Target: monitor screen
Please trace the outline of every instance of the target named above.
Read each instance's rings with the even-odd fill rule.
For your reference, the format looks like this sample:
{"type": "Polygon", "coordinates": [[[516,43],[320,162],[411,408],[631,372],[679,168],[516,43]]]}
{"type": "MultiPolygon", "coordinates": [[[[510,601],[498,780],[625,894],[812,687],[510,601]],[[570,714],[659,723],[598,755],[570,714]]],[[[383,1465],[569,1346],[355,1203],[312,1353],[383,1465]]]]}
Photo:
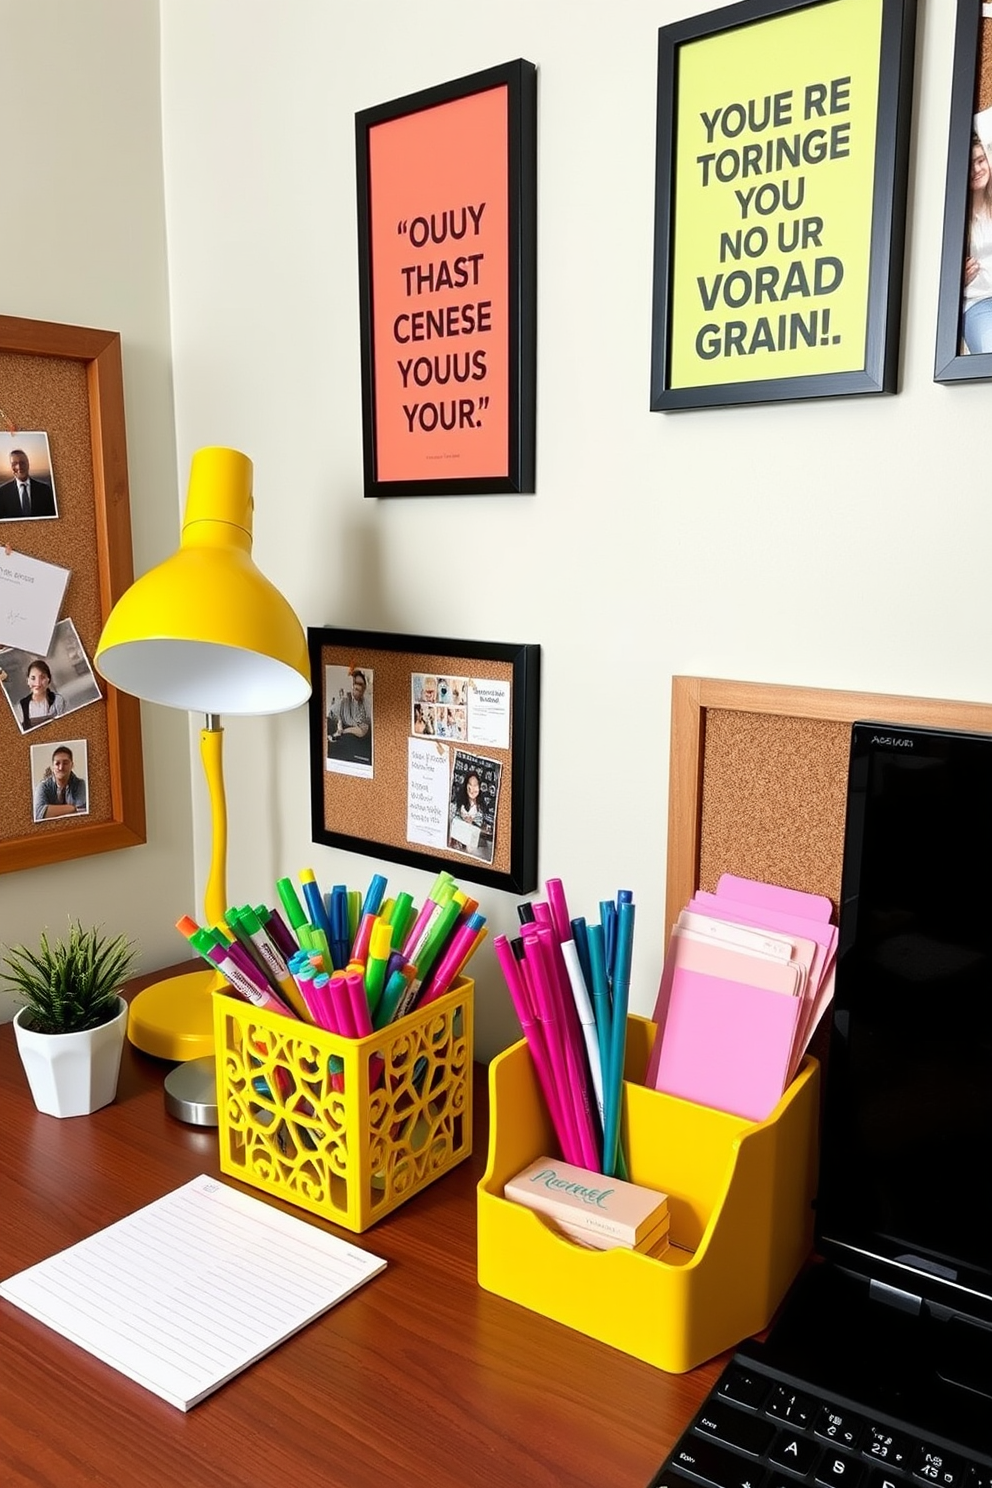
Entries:
{"type": "Polygon", "coordinates": [[[858,722],[852,731],[835,1002],[827,1079],[817,1227],[818,1249],[854,1269],[879,1272],[870,1262],[879,1257],[885,1281],[977,1317],[992,1318],[992,737],[858,722]]]}

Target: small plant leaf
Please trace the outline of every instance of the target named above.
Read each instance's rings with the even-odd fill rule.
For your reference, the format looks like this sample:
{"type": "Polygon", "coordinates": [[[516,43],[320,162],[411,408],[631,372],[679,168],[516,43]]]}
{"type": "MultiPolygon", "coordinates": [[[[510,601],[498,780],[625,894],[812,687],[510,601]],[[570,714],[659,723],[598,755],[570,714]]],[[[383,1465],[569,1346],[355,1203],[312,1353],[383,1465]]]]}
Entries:
{"type": "Polygon", "coordinates": [[[0,961],[6,969],[6,982],[29,1010],[31,1026],[37,1031],[50,1034],[81,1031],[102,1025],[115,1015],[119,988],[133,972],[137,954],[135,946],[123,934],[109,940],[96,926],[84,930],[79,922],[70,921],[67,938],[50,942],[46,931],[41,934],[38,950],[9,945],[0,961]]]}

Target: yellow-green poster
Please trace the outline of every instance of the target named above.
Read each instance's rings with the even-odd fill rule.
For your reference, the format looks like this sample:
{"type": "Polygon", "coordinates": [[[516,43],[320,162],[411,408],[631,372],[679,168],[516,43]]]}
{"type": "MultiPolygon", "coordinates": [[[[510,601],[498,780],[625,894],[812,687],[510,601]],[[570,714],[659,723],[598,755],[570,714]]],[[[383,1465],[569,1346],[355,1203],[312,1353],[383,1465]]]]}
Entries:
{"type": "Polygon", "coordinates": [[[892,196],[900,170],[904,202],[905,163],[892,110],[907,112],[909,89],[891,86],[884,65],[894,56],[896,81],[909,75],[910,59],[898,66],[912,28],[904,0],[827,0],[805,3],[737,4],[714,14],[722,29],[685,37],[693,22],[673,27],[669,76],[659,75],[659,149],[670,156],[659,170],[659,226],[664,232],[662,278],[656,269],[656,336],[659,296],[663,296],[664,348],[655,347],[654,394],[658,391],[660,357],[663,391],[693,390],[690,398],[653,399],[652,407],[812,396],[818,392],[881,391],[886,378],[873,375],[879,312],[885,320],[889,292],[901,271],[901,230],[894,241],[892,201],[880,196],[880,181],[892,196]],[[903,23],[893,47],[893,20],[903,23]],[[736,14],[744,24],[726,24],[736,14]]]}

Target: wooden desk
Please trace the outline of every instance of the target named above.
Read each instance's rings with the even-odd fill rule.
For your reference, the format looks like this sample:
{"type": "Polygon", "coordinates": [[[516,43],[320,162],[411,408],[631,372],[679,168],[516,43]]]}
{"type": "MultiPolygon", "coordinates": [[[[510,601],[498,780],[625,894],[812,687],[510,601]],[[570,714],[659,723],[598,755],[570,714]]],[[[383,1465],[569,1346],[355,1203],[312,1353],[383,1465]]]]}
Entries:
{"type": "MultiPolygon", "coordinates": [[[[0,1480],[5,1488],[227,1488],[243,1483],[259,1488],[475,1488],[643,1488],[715,1377],[716,1361],[686,1376],[670,1376],[482,1290],[476,1282],[475,1188],[486,1161],[486,1071],[478,1066],[474,1156],[360,1237],[325,1226],[388,1260],[385,1272],[184,1415],[0,1299],[0,1480]]],[[[117,1101],[92,1116],[61,1120],[35,1112],[8,1025],[0,1028],[0,1098],[4,1129],[0,1158],[0,1276],[6,1277],[116,1220],[202,1172],[220,1177],[215,1132],[178,1123],[165,1113],[161,1082],[168,1067],[126,1045],[117,1101]]]]}

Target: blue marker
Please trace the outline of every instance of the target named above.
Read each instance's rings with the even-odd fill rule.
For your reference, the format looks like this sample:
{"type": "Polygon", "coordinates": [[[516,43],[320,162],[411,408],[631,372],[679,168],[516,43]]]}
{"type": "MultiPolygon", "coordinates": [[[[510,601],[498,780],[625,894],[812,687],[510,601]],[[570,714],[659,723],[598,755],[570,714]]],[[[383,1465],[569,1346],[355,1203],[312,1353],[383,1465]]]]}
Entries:
{"type": "Polygon", "coordinates": [[[385,876],[378,874],[374,874],[371,880],[363,902],[359,919],[359,924],[366,914],[379,915],[387,885],[387,880],[385,876]]]}
{"type": "Polygon", "coordinates": [[[299,876],[308,913],[312,927],[323,933],[329,946],[331,939],[331,927],[325,909],[323,900],[312,869],[302,869],[299,876]]]}

